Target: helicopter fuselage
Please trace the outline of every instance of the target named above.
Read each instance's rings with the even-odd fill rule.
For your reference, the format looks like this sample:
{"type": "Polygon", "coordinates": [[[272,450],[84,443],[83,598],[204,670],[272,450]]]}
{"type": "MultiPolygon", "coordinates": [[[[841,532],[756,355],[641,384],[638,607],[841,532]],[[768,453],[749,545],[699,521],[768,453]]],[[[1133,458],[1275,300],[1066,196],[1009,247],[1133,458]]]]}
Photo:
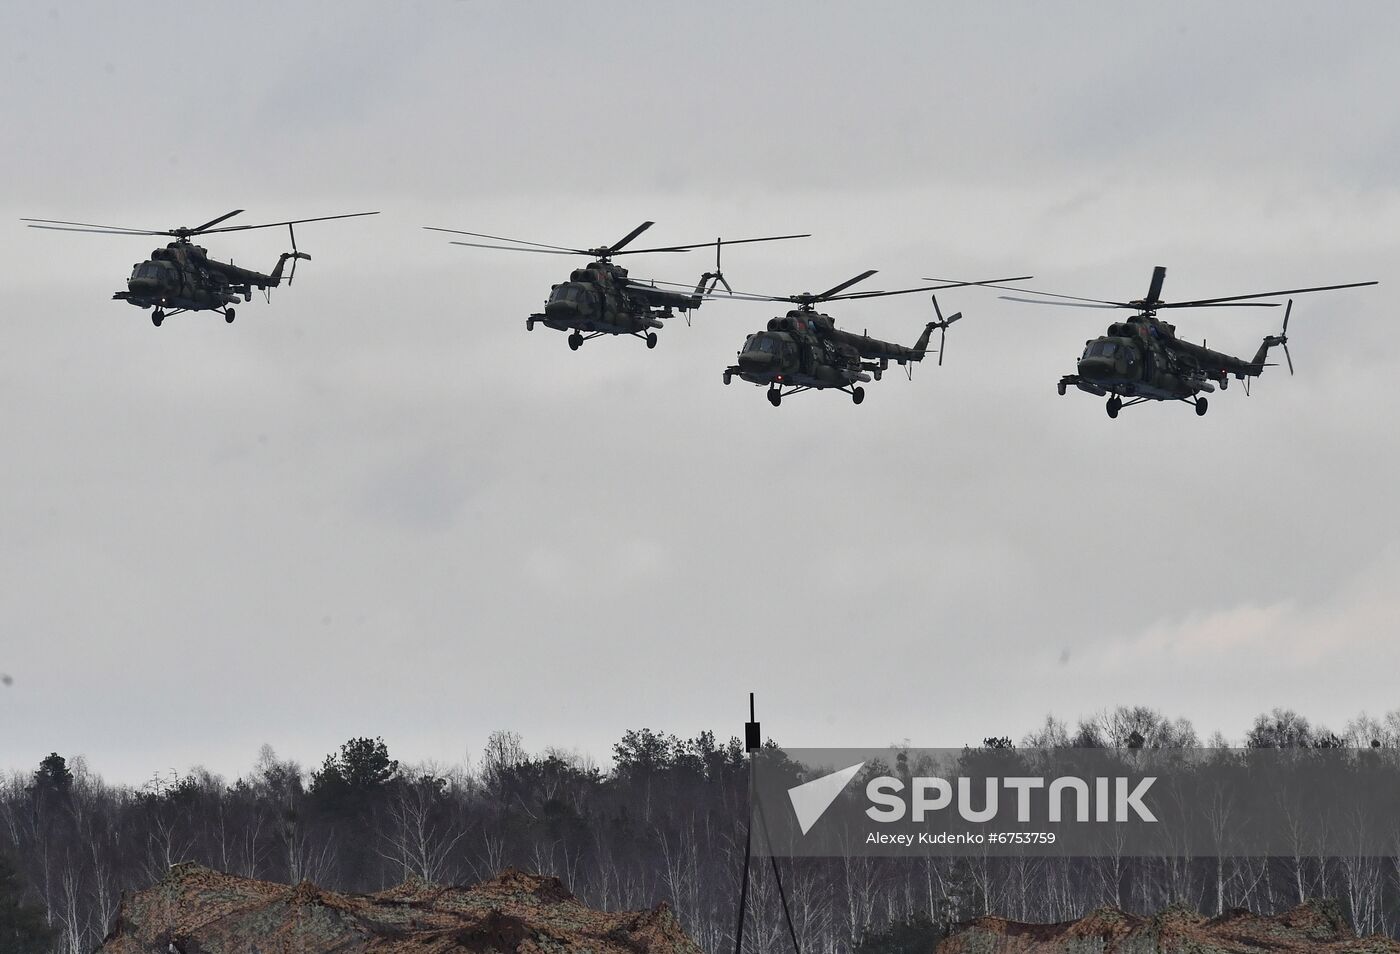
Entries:
{"type": "Polygon", "coordinates": [[[1243,382],[1247,394],[1250,380],[1263,374],[1271,348],[1281,345],[1291,374],[1294,368],[1288,349],[1288,326],[1294,299],[1288,298],[1279,334],[1265,336],[1252,358],[1248,360],[1178,339],[1175,326],[1156,317],[1159,310],[1210,307],[1279,307],[1280,303],[1259,300],[1301,294],[1361,287],[1378,284],[1372,281],[1295,288],[1248,294],[1166,302],[1161,297],[1167,268],[1155,265],[1146,296],[1132,301],[1080,297],[1007,286],[996,286],[1040,298],[1004,297],[1028,303],[1134,309],[1136,313],[1124,321],[1110,324],[1105,335],[1087,342],[1075,373],[1061,377],[1056,387],[1062,397],[1070,386],[1108,399],[1104,408],[1110,418],[1116,418],[1122,409],[1141,402],[1173,400],[1193,405],[1197,416],[1205,416],[1210,405],[1205,393],[1225,388],[1231,376],[1243,382]]]}
{"type": "Polygon", "coordinates": [[[139,307],[174,310],[220,310],[242,299],[249,302],[254,287],[268,288],[280,285],[284,256],[270,275],[209,259],[205,249],[187,242],[178,241],[152,252],[151,258],[134,266],[125,291],[114,293],[113,297],[139,307]]]}
{"type": "Polygon", "coordinates": [[[664,290],[629,280],[626,269],[603,260],[572,272],[568,281],[554,285],[542,313],[532,314],[527,320],[527,329],[539,324],[557,330],[587,334],[638,335],[663,326],[663,319],[671,317],[675,310],[687,311],[699,307],[702,300],[699,295],[664,290]]]}
{"type": "Polygon", "coordinates": [[[891,361],[901,365],[922,360],[928,341],[929,329],[913,348],[863,335],[855,335],[836,329],[830,316],[803,309],[795,309],[784,316],[771,319],[766,330],[749,335],[737,357],[737,363],[725,371],[726,384],[733,376],[758,385],[807,389],[836,388],[846,390],[858,383],[878,379],[891,361]]]}
{"type": "Polygon", "coordinates": [[[1241,379],[1261,372],[1267,345],[1250,361],[1176,338],[1174,325],[1149,316],[1135,316],[1127,321],[1111,324],[1106,334],[1088,342],[1078,362],[1076,374],[1063,377],[1060,383],[1061,394],[1068,385],[1096,395],[1114,394],[1124,397],[1157,400],[1188,400],[1203,392],[1214,392],[1218,386],[1223,389],[1232,375],[1241,379]]]}

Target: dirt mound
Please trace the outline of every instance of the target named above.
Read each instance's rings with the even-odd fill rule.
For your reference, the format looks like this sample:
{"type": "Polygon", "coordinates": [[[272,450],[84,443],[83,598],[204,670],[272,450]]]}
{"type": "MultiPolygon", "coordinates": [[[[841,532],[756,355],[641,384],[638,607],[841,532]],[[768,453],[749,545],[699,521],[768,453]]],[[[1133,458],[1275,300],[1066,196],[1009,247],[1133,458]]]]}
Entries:
{"type": "Polygon", "coordinates": [[[1386,937],[1357,938],[1334,902],[1308,902],[1278,916],[1262,916],[1238,909],[1210,920],[1182,905],[1174,905],[1150,919],[1113,909],[1100,909],[1074,921],[1051,924],[1027,924],[994,917],[985,917],[966,923],[937,947],[936,954],[1202,954],[1258,954],[1262,952],[1330,952],[1334,954],[1400,954],[1400,943],[1386,937]]]}
{"type": "Polygon", "coordinates": [[[472,887],[446,887],[413,880],[375,895],[349,895],[326,891],[305,881],[295,887],[245,879],[191,864],[173,866],[165,879],[148,889],[123,898],[114,926],[97,954],[166,954],[171,944],[186,954],[457,954],[461,952],[512,952],[516,954],[563,954],[586,951],[590,954],[702,954],[663,903],[651,911],[608,913],[593,910],[578,902],[557,879],[510,871],[472,887]]]}

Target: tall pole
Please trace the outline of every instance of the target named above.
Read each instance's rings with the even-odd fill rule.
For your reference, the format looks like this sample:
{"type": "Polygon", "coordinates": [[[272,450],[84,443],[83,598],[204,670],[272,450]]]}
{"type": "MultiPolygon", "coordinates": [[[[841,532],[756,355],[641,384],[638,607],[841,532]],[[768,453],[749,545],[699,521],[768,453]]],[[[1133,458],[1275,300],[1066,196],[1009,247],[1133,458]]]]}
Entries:
{"type": "Polygon", "coordinates": [[[758,808],[762,829],[779,895],[795,954],[801,954],[793,920],[791,915],[762,805],[758,798],[755,775],[755,757],[761,749],[761,730],[755,714],[755,699],[753,691],[749,695],[750,708],[749,720],[745,725],[745,745],[749,770],[748,788],[749,806],[746,828],[745,853],[736,934],[735,954],[742,954],[742,946],[751,863],[753,818],[754,808],[758,808]]]}
{"type": "Polygon", "coordinates": [[[745,852],[738,909],[738,921],[736,929],[735,954],[742,954],[743,933],[745,924],[747,899],[751,862],[753,811],[755,796],[753,761],[754,754],[760,747],[760,729],[755,717],[755,703],[754,692],[749,692],[750,707],[749,720],[745,726],[745,742],[748,765],[748,816],[746,822],[745,852]]]}

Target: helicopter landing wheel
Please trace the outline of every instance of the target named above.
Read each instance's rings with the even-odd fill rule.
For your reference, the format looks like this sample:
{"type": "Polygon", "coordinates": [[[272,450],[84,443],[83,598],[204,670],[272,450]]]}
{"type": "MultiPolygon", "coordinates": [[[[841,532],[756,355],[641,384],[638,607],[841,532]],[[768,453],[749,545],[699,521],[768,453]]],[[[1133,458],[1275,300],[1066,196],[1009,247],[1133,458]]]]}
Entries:
{"type": "Polygon", "coordinates": [[[648,333],[645,338],[647,349],[653,349],[656,347],[658,340],[656,333],[648,333]]]}
{"type": "Polygon", "coordinates": [[[1121,410],[1122,404],[1121,400],[1116,397],[1110,397],[1106,405],[1106,412],[1110,418],[1116,418],[1121,410]]]}
{"type": "Polygon", "coordinates": [[[232,308],[227,308],[224,313],[224,316],[226,323],[232,323],[235,319],[235,310],[232,308]]]}
{"type": "Polygon", "coordinates": [[[774,407],[778,407],[781,403],[782,394],[780,390],[776,389],[769,389],[767,396],[769,401],[774,407]]]}
{"type": "Polygon", "coordinates": [[[852,397],[854,404],[858,405],[862,403],[865,396],[865,392],[863,388],[859,386],[853,388],[852,392],[852,397]]]}
{"type": "Polygon", "coordinates": [[[583,337],[578,333],[576,332],[569,335],[568,342],[570,349],[575,351],[579,349],[583,342],[583,337]]]}
{"type": "Polygon", "coordinates": [[[152,312],[151,320],[155,327],[160,327],[164,319],[164,314],[158,308],[152,312]]]}
{"type": "Polygon", "coordinates": [[[1195,404],[1195,411],[1198,416],[1204,416],[1208,410],[1208,402],[1206,398],[1202,397],[1196,399],[1195,404]]]}

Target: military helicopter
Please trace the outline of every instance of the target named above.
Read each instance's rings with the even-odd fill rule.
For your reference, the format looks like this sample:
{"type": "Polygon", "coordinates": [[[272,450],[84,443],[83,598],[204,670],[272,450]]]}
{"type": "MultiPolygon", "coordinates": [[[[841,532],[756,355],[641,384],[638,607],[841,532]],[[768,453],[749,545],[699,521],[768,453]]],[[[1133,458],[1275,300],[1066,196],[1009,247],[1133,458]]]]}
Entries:
{"type": "Polygon", "coordinates": [[[311,256],[296,249],[294,224],[379,214],[375,212],[354,213],[255,225],[216,226],[244,210],[235,210],[193,228],[182,227],[168,230],[132,229],[44,219],[20,219],[33,228],[103,234],[136,235],[168,235],[176,239],[164,248],[153,250],[149,260],[135,265],[127,283],[128,290],[114,293],[113,297],[144,309],[152,308],[152,325],[160,327],[165,318],[186,312],[209,310],[221,313],[226,322],[233,323],[235,316],[233,305],[241,294],[245,301],[251,301],[253,287],[264,290],[270,299],[270,289],[281,284],[284,266],[290,258],[292,266],[286,282],[290,286],[295,273],[297,260],[309,260],[311,256]],[[292,252],[282,253],[271,273],[267,274],[210,259],[206,249],[191,242],[191,238],[205,234],[288,226],[292,252]]]}
{"type": "Polygon", "coordinates": [[[1078,373],[1062,376],[1056,388],[1062,397],[1070,386],[1098,396],[1107,396],[1106,413],[1115,419],[1123,408],[1148,401],[1178,400],[1193,405],[1198,416],[1206,415],[1209,404],[1205,394],[1225,389],[1231,376],[1242,381],[1248,394],[1250,379],[1261,375],[1272,364],[1266,361],[1271,348],[1282,345],[1291,375],[1294,367],[1287,346],[1287,330],[1293,302],[1289,299],[1280,334],[1266,336],[1254,356],[1247,360],[1179,339],[1174,325],[1156,317],[1159,309],[1239,306],[1278,307],[1278,302],[1259,302],[1254,299],[1375,285],[1376,281],[1321,286],[1171,303],[1160,299],[1166,268],[1155,266],[1146,298],[1125,302],[1081,298],[1019,288],[1007,289],[1064,300],[1048,301],[1007,296],[1002,298],[1026,303],[1135,310],[1137,314],[1109,326],[1105,335],[1088,342],[1078,362],[1078,373]]]}
{"type": "MultiPolygon", "coordinates": [[[[798,306],[782,317],[771,318],[765,330],[749,335],[737,357],[737,363],[724,371],[723,382],[728,386],[735,377],[767,388],[767,398],[774,407],[780,406],[783,397],[814,389],[836,389],[850,394],[855,405],[862,404],[866,393],[860,383],[880,380],[893,360],[912,377],[910,364],[923,361],[933,330],[940,329],[939,366],[942,362],[947,328],[963,317],[960,312],[945,319],[934,295],[933,304],[937,320],[928,323],[913,347],[837,330],[832,317],[816,312],[815,305],[830,301],[874,298],[982,284],[977,282],[947,282],[937,285],[891,291],[842,293],[851,286],[877,273],[870,269],[819,294],[804,293],[790,296],[768,296],[734,293],[724,296],[747,300],[792,302],[798,306]]],[[[1024,280],[1027,276],[989,280],[999,282],[1024,280]]]]}
{"type": "Polygon", "coordinates": [[[445,228],[423,227],[430,230],[514,243],[505,246],[453,240],[456,245],[558,255],[584,255],[595,259],[585,267],[573,270],[566,282],[553,285],[543,313],[531,314],[526,320],[527,331],[539,324],[558,331],[571,331],[567,340],[571,350],[578,350],[584,341],[604,335],[630,335],[644,340],[648,349],[657,347],[656,330],[679,309],[689,319],[689,312],[700,307],[708,292],[721,283],[728,288],[720,267],[721,246],[810,237],[806,234],[730,240],[640,249],[623,249],[655,223],[647,220],[612,245],[586,249],[568,248],[445,228]],[[657,287],[674,283],[641,281],[629,277],[627,269],[611,263],[615,255],[682,252],[714,245],[716,252],[715,271],[703,273],[693,291],[686,293],[657,287]]]}

